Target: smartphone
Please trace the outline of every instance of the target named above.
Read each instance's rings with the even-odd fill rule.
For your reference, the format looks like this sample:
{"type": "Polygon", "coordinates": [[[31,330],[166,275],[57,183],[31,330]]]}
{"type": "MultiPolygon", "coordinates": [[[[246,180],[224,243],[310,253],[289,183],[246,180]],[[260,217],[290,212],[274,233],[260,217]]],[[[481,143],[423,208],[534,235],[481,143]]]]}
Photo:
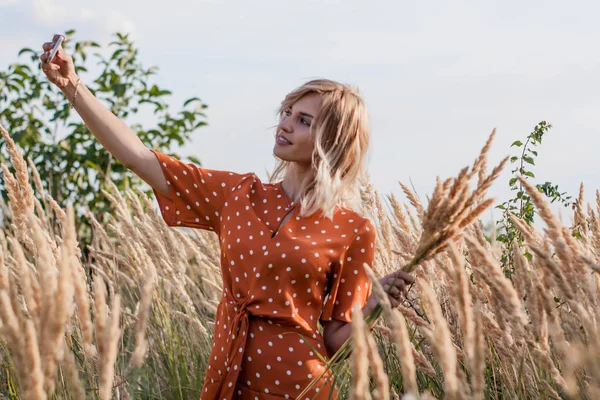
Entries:
{"type": "Polygon", "coordinates": [[[51,52],[47,62],[49,64],[51,63],[59,48],[64,40],[64,36],[62,35],[60,35],[51,52]]]}

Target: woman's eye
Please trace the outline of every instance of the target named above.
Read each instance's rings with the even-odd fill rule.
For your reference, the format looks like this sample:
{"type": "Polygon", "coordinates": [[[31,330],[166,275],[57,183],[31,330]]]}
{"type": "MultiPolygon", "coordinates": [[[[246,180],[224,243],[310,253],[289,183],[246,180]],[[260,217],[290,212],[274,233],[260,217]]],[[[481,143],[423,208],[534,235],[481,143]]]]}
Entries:
{"type": "MultiPolygon", "coordinates": [[[[299,120],[301,124],[303,124],[310,127],[311,123],[307,119],[303,118],[300,118],[299,120]]],[[[283,112],[283,114],[286,116],[291,116],[292,114],[291,110],[288,109],[283,112]]]]}

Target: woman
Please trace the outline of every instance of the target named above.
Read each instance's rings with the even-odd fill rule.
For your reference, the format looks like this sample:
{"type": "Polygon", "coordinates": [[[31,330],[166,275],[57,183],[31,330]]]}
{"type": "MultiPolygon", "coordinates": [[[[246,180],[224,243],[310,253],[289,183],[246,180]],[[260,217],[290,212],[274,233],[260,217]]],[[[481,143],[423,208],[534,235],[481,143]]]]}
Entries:
{"type": "MultiPolygon", "coordinates": [[[[364,160],[370,138],[366,108],[358,94],[350,87],[328,80],[314,80],[303,85],[286,96],[280,107],[274,153],[279,162],[271,178],[275,183],[264,183],[253,173],[244,174],[200,168],[147,148],[130,128],[102,105],[76,76],[71,58],[61,48],[52,62],[47,63],[49,53],[58,37],[43,45],[42,68],[48,78],[60,88],[95,136],[107,150],[152,187],[165,222],[170,226],[183,226],[213,231],[219,235],[223,281],[222,299],[217,309],[214,340],[201,397],[205,399],[267,399],[295,398],[312,379],[323,371],[324,365],[317,353],[331,357],[351,335],[351,308],[358,305],[366,315],[377,305],[362,263],[373,264],[376,232],[371,222],[359,213],[360,203],[358,185],[364,176],[364,160]],[[318,328],[318,321],[323,325],[322,334],[318,328]]],[[[397,305],[408,284],[414,280],[408,275],[400,271],[381,279],[385,287],[394,277],[398,277],[390,294],[392,304],[397,305]]],[[[322,382],[320,389],[315,389],[308,397],[327,398],[332,384],[322,382]]]]}

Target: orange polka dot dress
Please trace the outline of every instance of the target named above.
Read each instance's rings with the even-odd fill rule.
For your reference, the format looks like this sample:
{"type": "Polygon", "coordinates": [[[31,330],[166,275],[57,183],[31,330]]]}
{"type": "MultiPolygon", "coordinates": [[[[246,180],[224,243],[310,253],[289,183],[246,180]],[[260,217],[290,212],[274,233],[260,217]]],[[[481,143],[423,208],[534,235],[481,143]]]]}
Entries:
{"type": "MultiPolygon", "coordinates": [[[[332,220],[316,215],[300,218],[298,209],[285,194],[280,183],[263,183],[254,173],[240,174],[197,167],[154,150],[170,189],[171,200],[154,190],[162,216],[169,226],[183,226],[213,231],[219,236],[223,285],[222,297],[217,308],[213,344],[200,399],[295,399],[314,378],[325,370],[319,355],[327,359],[323,338],[318,330],[318,321],[337,320],[351,322],[351,309],[355,303],[363,307],[371,291],[371,285],[362,265],[365,261],[371,266],[374,256],[375,229],[370,221],[351,210],[338,208],[332,220]],[[281,222],[287,213],[293,214],[282,226],[281,222]]],[[[321,389],[312,389],[306,398],[327,399],[332,386],[322,378],[321,389]]]]}

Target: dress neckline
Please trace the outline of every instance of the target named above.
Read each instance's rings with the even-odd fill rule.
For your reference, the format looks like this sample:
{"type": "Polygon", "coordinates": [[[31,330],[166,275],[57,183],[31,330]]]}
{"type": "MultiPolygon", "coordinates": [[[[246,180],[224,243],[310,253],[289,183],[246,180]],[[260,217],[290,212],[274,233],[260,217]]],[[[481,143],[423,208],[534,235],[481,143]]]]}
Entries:
{"type": "Polygon", "coordinates": [[[279,189],[284,197],[286,204],[285,210],[286,212],[296,207],[297,204],[286,194],[283,188],[282,183],[284,181],[279,181],[277,184],[278,189],[279,189]]]}

